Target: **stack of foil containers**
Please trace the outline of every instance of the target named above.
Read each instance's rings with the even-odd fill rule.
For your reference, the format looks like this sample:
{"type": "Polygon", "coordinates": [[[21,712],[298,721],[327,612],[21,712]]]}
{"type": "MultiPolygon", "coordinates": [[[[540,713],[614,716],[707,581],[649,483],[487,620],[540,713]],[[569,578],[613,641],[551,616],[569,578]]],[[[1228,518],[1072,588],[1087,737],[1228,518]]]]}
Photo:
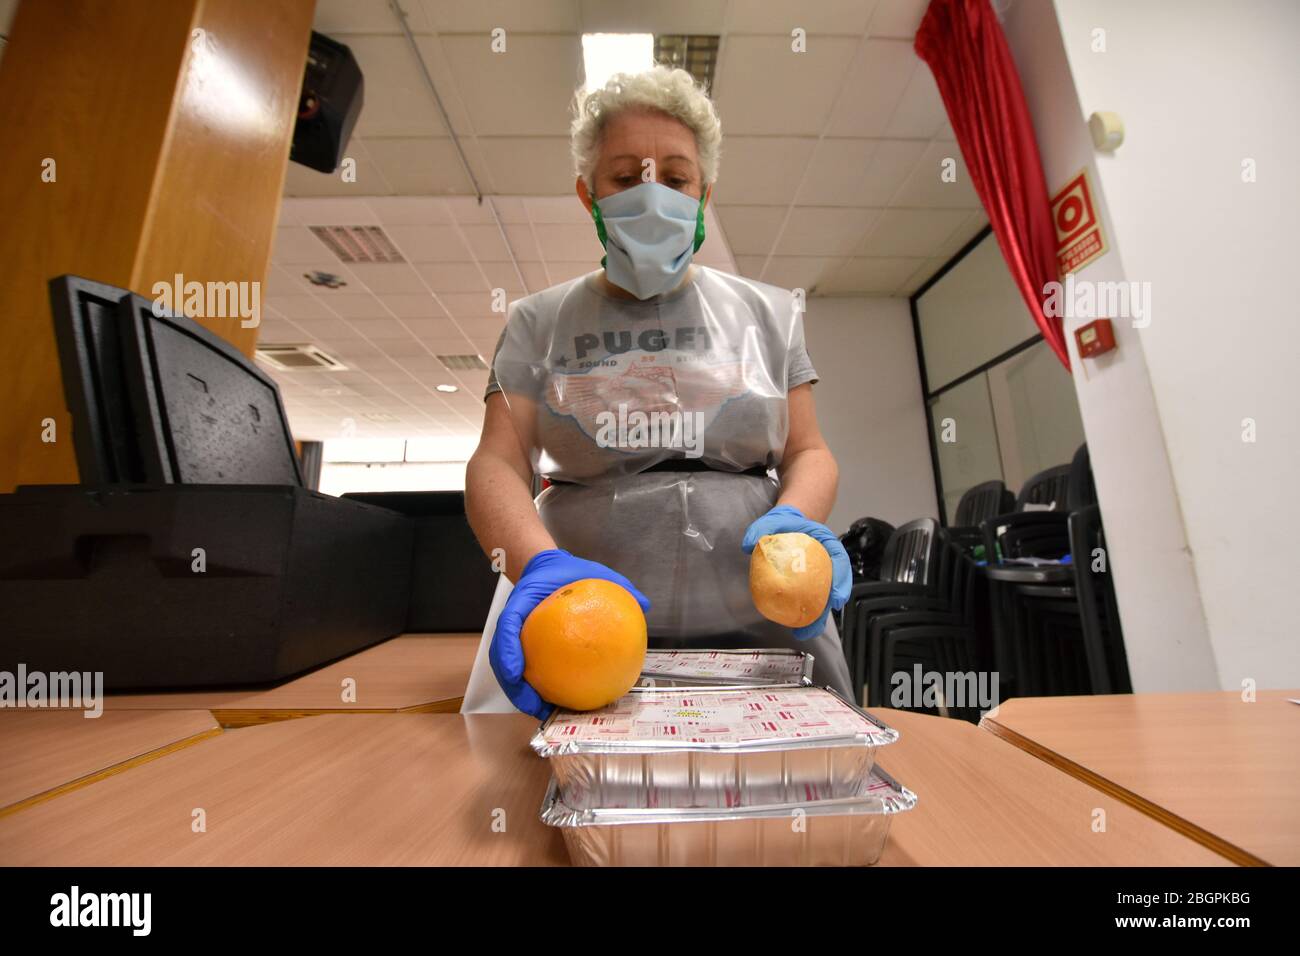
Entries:
{"type": "Polygon", "coordinates": [[[877,861],[886,842],[892,814],[912,809],[917,798],[875,764],[876,749],[898,740],[898,733],[828,688],[811,687],[812,656],[791,650],[738,650],[649,651],[639,685],[616,703],[592,712],[555,711],[534,736],[531,746],[551,763],[552,777],[541,811],[542,822],[561,829],[574,864],[599,866],[868,865],[877,861]]]}

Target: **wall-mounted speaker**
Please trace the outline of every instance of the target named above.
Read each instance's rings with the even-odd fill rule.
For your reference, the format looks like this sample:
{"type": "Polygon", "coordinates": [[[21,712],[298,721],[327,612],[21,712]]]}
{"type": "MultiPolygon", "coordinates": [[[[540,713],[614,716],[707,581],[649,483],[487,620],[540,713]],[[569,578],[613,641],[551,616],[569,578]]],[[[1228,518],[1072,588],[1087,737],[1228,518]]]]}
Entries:
{"type": "Polygon", "coordinates": [[[313,31],[307,58],[297,118],[290,154],[290,160],[325,173],[333,173],[343,160],[345,149],[363,105],[364,77],[349,47],[313,31]]]}

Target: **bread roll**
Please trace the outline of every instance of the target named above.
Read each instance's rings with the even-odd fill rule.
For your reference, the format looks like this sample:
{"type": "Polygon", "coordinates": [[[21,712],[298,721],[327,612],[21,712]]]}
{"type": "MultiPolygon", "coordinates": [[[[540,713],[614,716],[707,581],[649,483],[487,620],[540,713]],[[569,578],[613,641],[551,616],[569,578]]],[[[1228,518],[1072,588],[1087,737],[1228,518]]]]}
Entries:
{"type": "Polygon", "coordinates": [[[767,619],[792,628],[803,627],[816,621],[825,609],[832,585],[832,562],[824,546],[811,536],[797,532],[762,536],[752,554],[750,566],[750,587],[755,606],[767,619]]]}

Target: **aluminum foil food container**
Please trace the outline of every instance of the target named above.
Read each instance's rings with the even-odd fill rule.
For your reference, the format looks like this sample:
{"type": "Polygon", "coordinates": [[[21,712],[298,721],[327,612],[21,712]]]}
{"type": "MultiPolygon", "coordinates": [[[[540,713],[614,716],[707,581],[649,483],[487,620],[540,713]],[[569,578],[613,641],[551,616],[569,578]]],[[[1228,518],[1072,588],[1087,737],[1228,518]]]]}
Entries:
{"type": "Polygon", "coordinates": [[[724,686],[811,685],[814,662],[813,655],[792,649],[730,649],[648,650],[637,687],[724,686]]]}
{"type": "Polygon", "coordinates": [[[573,864],[581,866],[761,866],[870,865],[880,859],[893,815],[914,808],[918,798],[877,766],[873,769],[861,793],[856,797],[731,808],[665,808],[654,805],[653,791],[631,786],[618,796],[625,806],[579,809],[564,803],[558,781],[551,780],[540,814],[541,822],[561,829],[573,864]]]}
{"type": "Polygon", "coordinates": [[[578,809],[614,806],[627,790],[643,790],[662,807],[733,807],[859,796],[867,783],[877,747],[894,742],[899,734],[829,688],[803,687],[641,689],[604,708],[588,712],[557,710],[540,728],[530,743],[538,754],[549,759],[565,805],[578,809]]]}

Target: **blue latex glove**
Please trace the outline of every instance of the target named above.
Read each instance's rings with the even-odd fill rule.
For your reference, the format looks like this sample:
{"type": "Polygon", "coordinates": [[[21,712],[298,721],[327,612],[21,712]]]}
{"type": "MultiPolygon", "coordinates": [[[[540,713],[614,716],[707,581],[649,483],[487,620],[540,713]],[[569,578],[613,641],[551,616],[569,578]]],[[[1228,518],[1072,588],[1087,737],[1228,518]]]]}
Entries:
{"type": "Polygon", "coordinates": [[[811,536],[824,546],[831,558],[833,574],[831,590],[827,605],[819,619],[811,624],[794,630],[794,637],[802,642],[823,633],[832,609],[839,610],[847,603],[852,591],[852,570],[848,555],[838,538],[827,526],[809,519],[798,509],[789,505],[778,505],[752,523],[747,530],[742,543],[742,550],[750,555],[761,537],[772,534],[800,532],[811,536]]]}
{"type": "Polygon", "coordinates": [[[508,698],[515,707],[540,719],[545,719],[553,709],[523,677],[525,662],[520,640],[521,629],[527,617],[539,603],[561,587],[583,579],[596,578],[610,581],[623,587],[636,599],[643,612],[649,612],[651,602],[623,576],[601,564],[576,557],[564,550],[552,549],[539,552],[529,561],[509,597],[498,619],[489,650],[489,659],[494,675],[508,698]]]}

